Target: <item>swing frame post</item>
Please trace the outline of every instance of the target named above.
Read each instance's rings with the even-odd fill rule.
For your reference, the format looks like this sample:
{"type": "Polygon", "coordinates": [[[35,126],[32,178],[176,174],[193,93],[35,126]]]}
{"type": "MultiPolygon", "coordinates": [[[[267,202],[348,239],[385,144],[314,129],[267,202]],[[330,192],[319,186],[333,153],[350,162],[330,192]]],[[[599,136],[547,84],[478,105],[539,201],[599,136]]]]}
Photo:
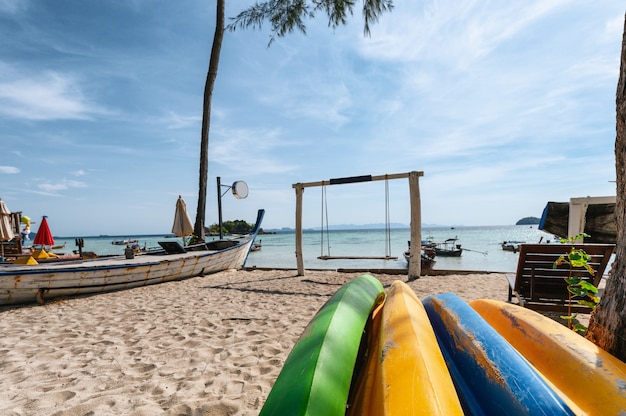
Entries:
{"type": "Polygon", "coordinates": [[[304,186],[300,183],[292,185],[295,189],[296,193],[296,250],[297,272],[297,276],[304,276],[304,264],[302,252],[302,212],[303,198],[304,186]]]}
{"type": "Polygon", "coordinates": [[[419,186],[419,177],[424,175],[414,171],[409,173],[409,182],[410,200],[411,212],[410,235],[410,252],[408,264],[408,279],[409,281],[417,279],[421,276],[421,200],[419,186]]]}
{"type": "Polygon", "coordinates": [[[291,184],[296,193],[296,252],[297,270],[298,276],[303,276],[305,272],[302,248],[302,216],[303,196],[304,188],[330,185],[334,185],[394,179],[409,178],[409,184],[411,211],[411,225],[410,240],[411,254],[409,258],[408,271],[408,280],[413,280],[419,278],[421,274],[421,206],[419,186],[419,177],[424,176],[424,171],[412,171],[407,173],[389,174],[375,176],[369,175],[339,178],[314,182],[291,184]]]}

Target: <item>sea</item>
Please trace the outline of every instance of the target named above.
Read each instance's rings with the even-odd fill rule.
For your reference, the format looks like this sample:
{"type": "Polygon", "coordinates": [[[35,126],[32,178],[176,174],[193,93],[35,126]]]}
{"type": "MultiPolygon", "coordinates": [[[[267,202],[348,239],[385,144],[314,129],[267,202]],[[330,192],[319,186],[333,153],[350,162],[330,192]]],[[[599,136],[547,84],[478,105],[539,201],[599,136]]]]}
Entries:
{"type": "MultiPolygon", "coordinates": [[[[389,240],[384,229],[332,230],[323,232],[306,229],[303,233],[303,256],[305,269],[335,270],[340,269],[406,269],[407,263],[402,254],[407,249],[410,236],[410,228],[392,228],[389,233],[389,240]],[[388,255],[397,258],[388,260],[376,259],[343,259],[319,260],[319,256],[348,257],[384,257],[388,255]]],[[[519,254],[509,251],[502,250],[503,241],[518,241],[530,243],[559,243],[555,236],[538,229],[536,225],[510,225],[508,226],[488,226],[422,227],[422,240],[442,241],[455,237],[463,250],[461,257],[436,257],[435,270],[456,270],[484,272],[515,272],[519,254]]],[[[245,267],[297,269],[295,250],[295,231],[279,231],[275,233],[258,235],[255,242],[261,244],[262,248],[249,254],[245,267]]],[[[182,244],[182,239],[166,235],[124,235],[126,236],[55,237],[55,245],[66,245],[64,249],[59,249],[55,251],[69,253],[77,250],[76,239],[82,237],[84,244],[83,251],[92,251],[100,255],[109,254],[123,254],[125,246],[111,244],[115,241],[125,239],[137,240],[140,247],[158,247],[158,241],[178,241],[182,244]]],[[[208,242],[214,238],[207,237],[208,242]]]]}

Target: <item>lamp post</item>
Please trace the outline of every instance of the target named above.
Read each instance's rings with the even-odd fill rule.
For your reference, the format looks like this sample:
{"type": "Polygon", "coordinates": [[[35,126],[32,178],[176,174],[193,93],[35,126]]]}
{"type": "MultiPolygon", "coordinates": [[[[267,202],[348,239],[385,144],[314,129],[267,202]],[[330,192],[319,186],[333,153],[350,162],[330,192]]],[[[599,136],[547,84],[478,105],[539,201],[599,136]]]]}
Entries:
{"type": "Polygon", "coordinates": [[[245,199],[248,195],[248,187],[246,183],[242,181],[236,181],[231,185],[221,185],[221,179],[218,175],[217,180],[217,191],[218,207],[219,231],[220,241],[223,237],[223,231],[222,227],[223,223],[222,218],[222,207],[221,200],[224,195],[230,190],[231,190],[235,198],[240,199],[245,199]],[[224,193],[220,192],[222,187],[228,188],[224,193]]]}

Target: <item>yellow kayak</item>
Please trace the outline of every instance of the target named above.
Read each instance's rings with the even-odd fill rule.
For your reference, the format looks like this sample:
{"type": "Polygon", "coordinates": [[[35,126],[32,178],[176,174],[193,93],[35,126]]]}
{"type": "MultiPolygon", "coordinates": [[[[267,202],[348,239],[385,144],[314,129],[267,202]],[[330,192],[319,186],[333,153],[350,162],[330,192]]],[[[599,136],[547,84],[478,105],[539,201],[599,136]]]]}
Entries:
{"type": "MultiPolygon", "coordinates": [[[[396,281],[390,286],[379,320],[379,334],[368,339],[375,345],[368,345],[368,356],[365,368],[356,382],[357,395],[348,410],[348,415],[397,416],[418,415],[463,415],[462,408],[430,322],[422,304],[410,287],[401,281],[396,281]]],[[[377,326],[376,321],[372,327],[377,326]]]]}
{"type": "Polygon", "coordinates": [[[626,364],[568,328],[536,312],[519,306],[492,300],[475,300],[469,304],[520,353],[530,362],[570,407],[575,413],[583,415],[619,415],[626,414],[626,364]]]}

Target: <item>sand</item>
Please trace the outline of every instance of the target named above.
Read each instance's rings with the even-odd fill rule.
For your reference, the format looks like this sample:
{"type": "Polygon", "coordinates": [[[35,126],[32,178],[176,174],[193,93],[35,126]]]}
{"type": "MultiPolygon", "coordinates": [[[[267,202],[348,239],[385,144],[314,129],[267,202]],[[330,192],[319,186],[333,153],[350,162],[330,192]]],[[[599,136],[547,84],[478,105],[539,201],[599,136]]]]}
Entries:
{"type": "MultiPolygon", "coordinates": [[[[0,415],[204,415],[209,416],[258,414],[286,358],[305,327],[318,310],[344,283],[363,273],[347,273],[307,271],[304,276],[297,276],[295,271],[278,270],[228,271],[207,276],[100,295],[54,301],[42,306],[0,308],[0,415]]],[[[470,274],[463,275],[425,276],[409,284],[420,298],[437,293],[453,292],[465,300],[484,298],[506,300],[508,284],[503,274],[470,274]]],[[[407,275],[374,275],[387,287],[395,280],[406,280],[407,275]]]]}

